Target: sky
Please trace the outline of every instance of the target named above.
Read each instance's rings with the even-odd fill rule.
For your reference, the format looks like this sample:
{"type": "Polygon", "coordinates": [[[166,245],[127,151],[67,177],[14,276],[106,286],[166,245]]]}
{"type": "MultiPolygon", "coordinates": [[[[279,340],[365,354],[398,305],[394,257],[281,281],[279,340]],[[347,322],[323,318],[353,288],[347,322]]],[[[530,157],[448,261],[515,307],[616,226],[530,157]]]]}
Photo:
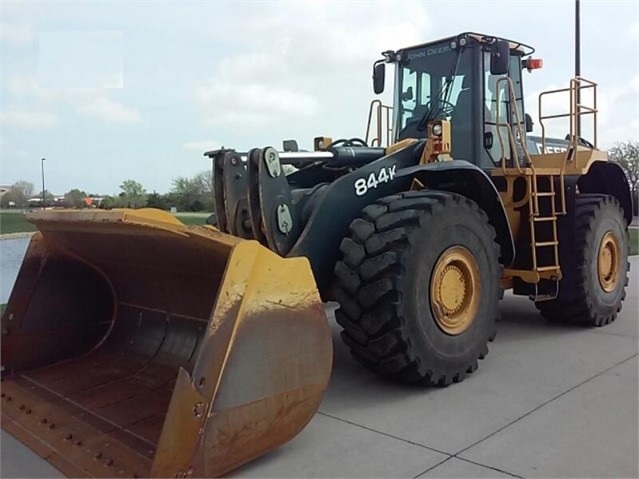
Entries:
{"type": "MultiPolygon", "coordinates": [[[[190,177],[211,167],[203,152],[221,146],[243,150],[271,145],[281,149],[282,140],[295,138],[303,149],[311,149],[314,136],[364,137],[370,100],[376,98],[391,102],[391,87],[378,97],[372,92],[371,67],[383,51],[428,42],[470,30],[514,39],[536,47],[535,57],[543,58],[544,68],[523,74],[527,110],[535,120],[535,134],[539,134],[537,95],[544,90],[566,87],[574,72],[574,0],[413,1],[233,1],[171,2],[167,1],[49,2],[3,0],[0,4],[0,114],[0,184],[8,185],[20,180],[31,181],[40,191],[42,157],[44,161],[46,189],[58,195],[77,187],[91,194],[118,194],[120,184],[129,178],[138,181],[149,191],[168,192],[177,176],[190,177]]],[[[616,142],[639,139],[639,3],[635,0],[581,0],[581,75],[598,83],[598,146],[608,148],[616,142]]],[[[559,124],[548,131],[563,137],[568,131],[559,124]]]]}

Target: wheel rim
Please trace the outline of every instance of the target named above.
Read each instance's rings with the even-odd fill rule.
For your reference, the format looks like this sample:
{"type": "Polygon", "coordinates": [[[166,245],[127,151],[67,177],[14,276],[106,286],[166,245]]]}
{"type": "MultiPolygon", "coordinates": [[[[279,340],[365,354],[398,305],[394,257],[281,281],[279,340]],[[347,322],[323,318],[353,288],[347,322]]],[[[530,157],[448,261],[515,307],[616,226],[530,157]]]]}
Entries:
{"type": "Polygon", "coordinates": [[[434,318],[438,326],[446,333],[452,335],[457,335],[462,333],[470,327],[477,313],[481,291],[479,269],[475,259],[471,252],[462,246],[454,246],[443,252],[434,268],[431,278],[430,297],[434,318]]]}
{"type": "Polygon", "coordinates": [[[607,292],[613,291],[617,285],[619,277],[619,257],[620,247],[618,239],[610,230],[603,237],[599,246],[598,263],[598,276],[600,284],[603,290],[607,292]]]}

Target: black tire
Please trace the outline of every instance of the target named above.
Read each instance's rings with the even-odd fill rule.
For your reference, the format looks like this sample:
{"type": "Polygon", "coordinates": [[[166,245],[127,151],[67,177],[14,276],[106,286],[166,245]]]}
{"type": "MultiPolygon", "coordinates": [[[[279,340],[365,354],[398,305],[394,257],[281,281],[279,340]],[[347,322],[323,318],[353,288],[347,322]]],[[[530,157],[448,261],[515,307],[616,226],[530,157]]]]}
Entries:
{"type": "Polygon", "coordinates": [[[210,214],[205,221],[206,224],[213,226],[217,228],[218,226],[217,215],[214,213],[210,214]]]}
{"type": "Polygon", "coordinates": [[[350,235],[341,242],[342,260],[336,264],[337,285],[335,295],[340,307],[336,312],[336,320],[343,328],[342,339],[357,359],[381,375],[403,382],[442,386],[461,381],[478,367],[478,361],[488,354],[488,341],[495,337],[500,293],[501,266],[499,262],[499,247],[495,241],[495,233],[485,213],[472,201],[462,196],[445,192],[428,190],[407,192],[381,199],[363,209],[361,217],[351,222],[350,235]],[[478,270],[478,308],[468,329],[456,335],[447,334],[435,321],[430,300],[431,274],[442,252],[455,245],[461,245],[471,253],[478,270]]]}
{"type": "Polygon", "coordinates": [[[575,253],[577,266],[576,277],[576,289],[571,300],[558,299],[534,303],[542,315],[549,321],[576,324],[593,327],[599,327],[609,324],[615,320],[625,298],[630,264],[628,263],[629,243],[627,225],[621,205],[614,197],[606,195],[582,194],[576,198],[576,210],[575,253]],[[606,292],[599,279],[598,266],[599,249],[603,238],[610,231],[618,243],[619,254],[617,260],[618,273],[615,287],[606,292]]]}

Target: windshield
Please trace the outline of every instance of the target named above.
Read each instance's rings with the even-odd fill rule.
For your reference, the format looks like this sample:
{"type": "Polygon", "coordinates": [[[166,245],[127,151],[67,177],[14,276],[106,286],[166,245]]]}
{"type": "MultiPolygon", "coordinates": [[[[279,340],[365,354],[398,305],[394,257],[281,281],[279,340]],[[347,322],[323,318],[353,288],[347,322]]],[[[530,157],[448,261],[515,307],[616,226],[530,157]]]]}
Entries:
{"type": "Polygon", "coordinates": [[[423,137],[426,122],[433,119],[446,119],[451,120],[456,117],[466,121],[471,117],[471,73],[472,63],[471,50],[466,49],[461,53],[450,48],[449,44],[439,44],[404,52],[405,59],[399,64],[397,97],[395,103],[398,108],[396,119],[396,129],[399,133],[398,139],[409,137],[423,137]]]}

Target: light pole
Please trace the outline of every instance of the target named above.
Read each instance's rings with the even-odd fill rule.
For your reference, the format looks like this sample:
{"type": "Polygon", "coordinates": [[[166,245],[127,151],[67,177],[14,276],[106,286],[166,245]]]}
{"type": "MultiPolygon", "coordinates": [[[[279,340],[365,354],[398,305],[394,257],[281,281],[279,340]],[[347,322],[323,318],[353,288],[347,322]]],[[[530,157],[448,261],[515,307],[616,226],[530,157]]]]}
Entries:
{"type": "MultiPolygon", "coordinates": [[[[575,77],[581,77],[580,58],[580,4],[579,0],[575,0],[575,77]]],[[[577,83],[576,98],[577,108],[576,135],[578,139],[581,134],[581,118],[579,114],[580,110],[581,95],[580,94],[580,83],[577,83]]]]}
{"type": "Polygon", "coordinates": [[[44,156],[41,160],[42,181],[42,207],[44,210],[45,206],[45,184],[44,165],[45,159],[44,156]]]}

